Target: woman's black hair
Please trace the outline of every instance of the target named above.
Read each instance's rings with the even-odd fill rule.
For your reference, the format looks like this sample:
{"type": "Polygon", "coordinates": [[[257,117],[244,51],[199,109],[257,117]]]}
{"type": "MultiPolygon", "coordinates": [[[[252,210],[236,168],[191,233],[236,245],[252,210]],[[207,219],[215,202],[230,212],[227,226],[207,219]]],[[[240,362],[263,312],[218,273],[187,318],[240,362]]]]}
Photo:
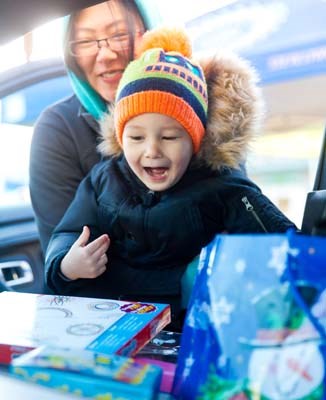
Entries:
{"type": "MultiPolygon", "coordinates": [[[[74,31],[74,22],[76,18],[79,14],[79,11],[70,15],[64,36],[64,58],[66,66],[72,71],[80,78],[85,79],[84,73],[78,64],[75,57],[70,54],[69,47],[69,42],[74,39],[73,35],[74,31]]],[[[124,6],[122,7],[125,14],[125,19],[129,28],[130,41],[130,45],[128,55],[128,61],[131,61],[134,57],[135,28],[134,17],[135,16],[139,17],[141,21],[143,26],[145,26],[144,21],[134,0],[118,0],[124,6]]],[[[109,0],[106,2],[108,3],[111,1],[109,0]]],[[[108,9],[110,9],[109,4],[108,5],[108,9]]]]}

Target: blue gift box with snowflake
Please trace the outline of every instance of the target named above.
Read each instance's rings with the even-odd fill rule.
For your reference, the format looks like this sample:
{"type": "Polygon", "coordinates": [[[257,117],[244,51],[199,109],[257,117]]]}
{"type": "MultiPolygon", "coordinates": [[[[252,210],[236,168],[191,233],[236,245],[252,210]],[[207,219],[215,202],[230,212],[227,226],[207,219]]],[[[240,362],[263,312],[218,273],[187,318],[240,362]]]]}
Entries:
{"type": "Polygon", "coordinates": [[[326,333],[326,238],[305,236],[290,231],[286,234],[260,235],[218,235],[201,253],[199,267],[186,318],[176,372],[173,393],[177,398],[185,400],[244,400],[248,399],[273,400],[326,400],[326,333]]]}

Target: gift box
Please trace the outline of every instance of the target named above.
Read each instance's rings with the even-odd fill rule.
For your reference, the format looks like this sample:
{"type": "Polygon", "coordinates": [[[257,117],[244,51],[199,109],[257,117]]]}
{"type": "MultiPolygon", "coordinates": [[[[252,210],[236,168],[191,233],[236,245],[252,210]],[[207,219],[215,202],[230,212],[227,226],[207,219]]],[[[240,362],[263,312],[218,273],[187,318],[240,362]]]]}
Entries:
{"type": "Polygon", "coordinates": [[[16,358],[10,365],[10,372],[17,377],[65,392],[96,399],[111,400],[117,399],[122,400],[154,400],[158,393],[162,375],[162,371],[160,367],[146,363],[140,363],[132,358],[116,355],[108,355],[85,350],[74,349],[66,350],[52,347],[42,346],[16,358]]]}
{"type": "Polygon", "coordinates": [[[179,400],[207,400],[211,399],[228,400],[326,400],[326,237],[305,236],[289,230],[286,234],[242,235],[218,235],[201,253],[199,267],[184,326],[172,393],[179,400]]]}
{"type": "Polygon", "coordinates": [[[35,294],[14,292],[2,292],[0,296],[0,318],[1,322],[0,339],[0,363],[9,364],[12,359],[21,354],[40,346],[51,346],[70,349],[74,348],[90,350],[100,353],[110,354],[114,353],[129,357],[133,356],[165,327],[170,321],[170,306],[165,304],[119,301],[118,300],[35,294]]]}

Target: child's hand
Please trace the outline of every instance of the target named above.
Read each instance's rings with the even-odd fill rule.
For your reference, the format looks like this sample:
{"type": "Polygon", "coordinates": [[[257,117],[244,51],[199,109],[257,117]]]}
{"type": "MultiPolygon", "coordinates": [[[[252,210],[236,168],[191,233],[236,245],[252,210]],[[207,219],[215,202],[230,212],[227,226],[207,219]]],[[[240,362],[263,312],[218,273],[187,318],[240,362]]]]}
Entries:
{"type": "Polygon", "coordinates": [[[90,235],[90,229],[85,225],[81,234],[61,262],[61,273],[69,279],[74,280],[80,278],[95,278],[101,275],[106,269],[106,265],[108,260],[106,254],[110,244],[110,240],[108,235],[104,234],[87,245],[90,235]]]}

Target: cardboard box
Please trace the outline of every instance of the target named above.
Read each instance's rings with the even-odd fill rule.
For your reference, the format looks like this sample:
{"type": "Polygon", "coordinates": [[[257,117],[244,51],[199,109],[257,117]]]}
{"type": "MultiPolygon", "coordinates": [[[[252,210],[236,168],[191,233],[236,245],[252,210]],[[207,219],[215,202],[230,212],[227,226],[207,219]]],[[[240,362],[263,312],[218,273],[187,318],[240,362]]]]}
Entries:
{"type": "Polygon", "coordinates": [[[145,358],[136,356],[135,360],[139,363],[142,364],[149,364],[160,367],[162,370],[162,375],[160,387],[160,392],[165,393],[171,393],[173,384],[176,367],[176,364],[156,359],[152,358],[145,358]]]}
{"type": "Polygon", "coordinates": [[[85,349],[106,354],[114,353],[127,356],[133,356],[151,339],[165,327],[170,321],[170,306],[166,304],[131,302],[103,299],[74,297],[68,296],[40,295],[14,292],[2,292],[0,296],[0,319],[1,323],[0,336],[0,363],[7,364],[14,358],[20,354],[42,345],[48,345],[68,349],[72,348],[85,349]]]}
{"type": "Polygon", "coordinates": [[[56,389],[60,391],[97,399],[152,400],[157,396],[161,379],[162,371],[160,367],[145,363],[140,363],[136,360],[117,355],[107,355],[85,350],[67,350],[48,347],[41,347],[14,359],[10,368],[11,373],[22,379],[33,382],[56,389]]]}

